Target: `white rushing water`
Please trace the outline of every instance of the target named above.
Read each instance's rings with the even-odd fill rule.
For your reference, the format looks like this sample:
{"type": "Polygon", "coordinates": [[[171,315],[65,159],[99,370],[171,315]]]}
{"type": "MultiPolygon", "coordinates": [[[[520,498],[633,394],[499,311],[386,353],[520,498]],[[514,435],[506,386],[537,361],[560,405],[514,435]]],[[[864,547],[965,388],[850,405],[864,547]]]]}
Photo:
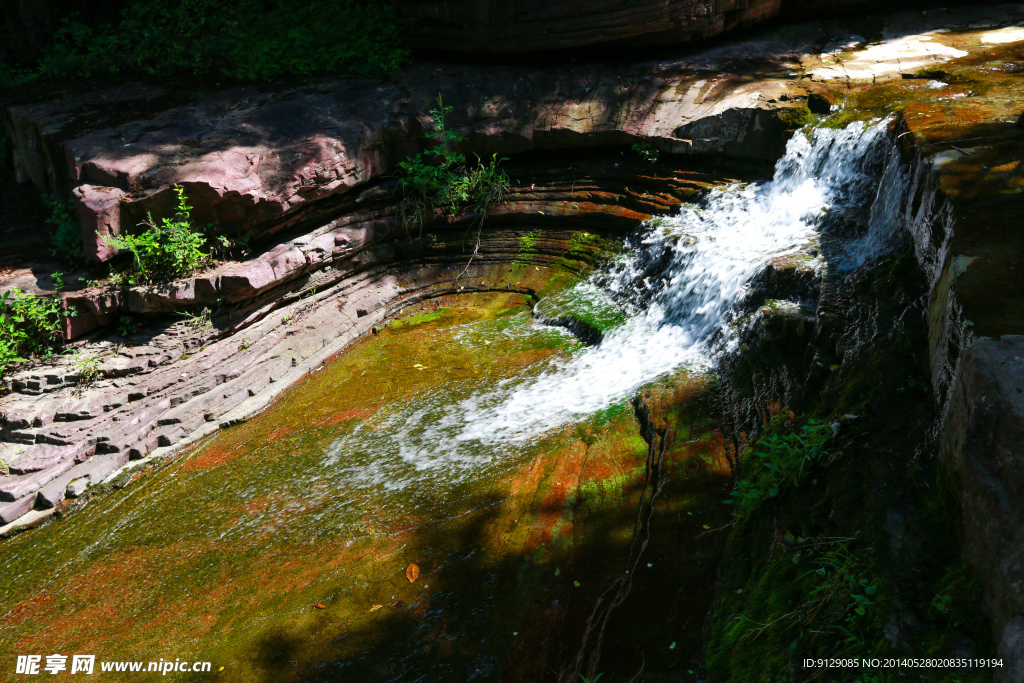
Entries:
{"type": "MultiPolygon", "coordinates": [[[[512,452],[557,427],[580,420],[632,396],[638,388],[664,374],[682,368],[700,370],[735,342],[729,325],[733,311],[746,292],[748,283],[772,257],[793,252],[815,240],[825,216],[831,212],[870,212],[867,231],[830,265],[851,268],[882,252],[895,231],[895,207],[905,191],[892,167],[899,163],[886,136],[887,120],[870,125],[854,124],[843,130],[824,129],[793,135],[770,183],[738,185],[713,191],[699,206],[685,206],[677,215],[649,223],[631,246],[633,250],[608,273],[600,274],[578,288],[579,295],[609,297],[625,311],[626,321],[606,332],[602,341],[533,375],[518,377],[443,406],[427,400],[412,412],[405,411],[373,437],[391,442],[389,449],[420,475],[432,470],[454,471],[484,464],[502,453],[512,452]]],[[[372,475],[363,462],[359,475],[401,486],[392,467],[372,475]]],[[[336,456],[355,445],[343,437],[332,450],[336,456]]]]}

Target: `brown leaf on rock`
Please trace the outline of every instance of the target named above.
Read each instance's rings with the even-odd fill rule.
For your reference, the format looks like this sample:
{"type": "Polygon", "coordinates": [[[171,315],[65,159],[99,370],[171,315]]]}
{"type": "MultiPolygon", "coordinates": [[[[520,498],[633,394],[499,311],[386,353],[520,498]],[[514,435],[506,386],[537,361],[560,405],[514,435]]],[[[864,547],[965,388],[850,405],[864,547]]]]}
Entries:
{"type": "Polygon", "coordinates": [[[409,582],[412,583],[416,581],[420,574],[420,568],[414,563],[410,563],[406,570],[406,576],[409,582]]]}
{"type": "Polygon", "coordinates": [[[325,605],[321,603],[318,603],[314,605],[315,610],[316,609],[325,609],[326,607],[325,605]]]}

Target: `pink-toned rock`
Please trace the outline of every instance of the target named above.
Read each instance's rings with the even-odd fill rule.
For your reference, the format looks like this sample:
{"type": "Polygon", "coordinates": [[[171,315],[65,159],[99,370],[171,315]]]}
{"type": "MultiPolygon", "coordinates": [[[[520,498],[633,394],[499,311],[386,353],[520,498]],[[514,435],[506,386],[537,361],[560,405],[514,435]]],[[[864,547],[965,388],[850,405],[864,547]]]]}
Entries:
{"type": "Polygon", "coordinates": [[[67,307],[75,311],[75,315],[64,319],[65,338],[69,340],[75,339],[101,327],[111,324],[121,310],[124,296],[121,292],[96,289],[86,289],[65,296],[65,303],[67,307]]]}
{"type": "Polygon", "coordinates": [[[0,524],[8,524],[14,521],[33,509],[36,498],[36,492],[32,493],[12,502],[6,503],[0,503],[0,524]]]}
{"type": "Polygon", "coordinates": [[[97,186],[86,184],[75,188],[72,193],[76,214],[82,227],[83,247],[86,257],[100,262],[107,261],[118,252],[106,242],[105,237],[121,234],[120,205],[125,196],[124,192],[117,187],[97,186]]]}

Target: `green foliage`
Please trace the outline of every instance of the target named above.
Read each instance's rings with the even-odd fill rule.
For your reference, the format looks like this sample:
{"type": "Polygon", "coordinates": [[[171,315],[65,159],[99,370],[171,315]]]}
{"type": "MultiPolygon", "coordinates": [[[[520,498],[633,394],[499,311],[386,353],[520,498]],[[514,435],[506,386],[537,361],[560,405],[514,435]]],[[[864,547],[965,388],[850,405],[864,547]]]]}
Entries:
{"type": "Polygon", "coordinates": [[[395,69],[408,60],[408,52],[400,47],[395,10],[390,5],[359,0],[312,0],[302,3],[281,3],[270,0],[240,0],[231,4],[212,0],[132,0],[125,7],[117,24],[90,27],[73,15],[63,19],[63,25],[36,71],[0,73],[0,86],[23,83],[40,77],[62,79],[88,77],[99,74],[146,74],[158,76],[189,74],[204,74],[254,81],[331,72],[378,73],[395,69]]]}
{"type": "Polygon", "coordinates": [[[952,596],[948,594],[936,594],[933,599],[931,605],[933,609],[942,614],[948,614],[950,610],[950,604],[952,600],[952,596]]]}
{"type": "Polygon", "coordinates": [[[453,108],[444,106],[439,96],[437,108],[430,111],[437,129],[427,135],[434,143],[434,147],[399,163],[400,185],[405,195],[403,214],[406,226],[417,225],[421,227],[427,219],[446,211],[454,217],[467,209],[484,215],[489,209],[505,199],[510,182],[500,165],[508,159],[494,155],[485,163],[478,158],[475,165],[468,165],[465,156],[457,152],[458,145],[464,137],[447,127],[446,118],[453,108]]]}
{"type": "Polygon", "coordinates": [[[785,486],[798,484],[805,473],[816,465],[829,459],[831,454],[826,445],[833,435],[830,425],[817,420],[811,420],[796,432],[783,436],[775,434],[758,442],[753,449],[753,457],[747,460],[753,466],[751,474],[746,478],[738,480],[729,500],[724,502],[734,505],[734,513],[737,518],[745,517],[766,500],[777,497],[785,486]]]}
{"type": "Polygon", "coordinates": [[[54,284],[54,290],[58,292],[66,288],[66,284],[63,279],[63,273],[58,271],[51,274],[51,278],[54,284]]]}
{"type": "MultiPolygon", "coordinates": [[[[177,314],[186,319],[186,325],[195,332],[200,333],[205,333],[213,330],[212,317],[212,312],[208,307],[204,307],[197,312],[193,313],[186,311],[182,311],[177,314]]],[[[288,321],[289,317],[285,316],[281,321],[285,323],[288,321]]]]}
{"type": "MultiPolygon", "coordinates": [[[[800,656],[827,657],[861,657],[869,655],[880,636],[879,600],[880,587],[865,558],[871,555],[868,549],[858,548],[857,538],[796,538],[787,533],[782,542],[790,549],[789,555],[780,550],[765,574],[773,577],[754,587],[753,592],[743,603],[742,612],[731,619],[724,635],[728,651],[750,653],[756,640],[771,648],[773,643],[783,644],[788,653],[800,652],[800,656]]],[[[755,656],[745,663],[754,664],[761,674],[783,675],[788,667],[788,657],[759,658],[755,656]]]]}
{"type": "Polygon", "coordinates": [[[206,236],[192,228],[190,217],[191,208],[188,204],[184,189],[175,185],[178,201],[174,219],[163,218],[157,223],[149,213],[146,232],[136,235],[106,236],[105,240],[111,247],[132,253],[133,265],[129,271],[111,274],[111,282],[116,285],[125,284],[129,285],[148,284],[189,276],[209,263],[209,253],[204,251],[206,236]]]}
{"type": "Polygon", "coordinates": [[[82,360],[77,365],[79,373],[79,387],[87,386],[95,382],[100,376],[101,363],[98,358],[91,357],[82,360]]]}
{"type": "Polygon", "coordinates": [[[24,361],[34,355],[47,355],[63,341],[62,327],[66,314],[58,298],[37,297],[14,287],[0,296],[0,376],[4,373],[11,364],[24,361]]]}
{"type": "Polygon", "coordinates": [[[243,258],[249,254],[250,250],[249,240],[251,236],[247,235],[230,236],[221,234],[208,234],[208,240],[207,245],[210,249],[210,256],[216,260],[228,260],[232,258],[243,258]]]}
{"type": "Polygon", "coordinates": [[[83,259],[82,236],[82,230],[78,221],[74,215],[71,202],[60,200],[57,196],[47,195],[44,200],[50,210],[50,214],[46,222],[56,227],[51,250],[52,255],[66,261],[77,261],[83,259]]]}
{"type": "Polygon", "coordinates": [[[645,142],[639,142],[632,145],[632,150],[648,162],[656,162],[660,155],[660,151],[649,143],[645,142]]]}
{"type": "Polygon", "coordinates": [[[136,316],[129,314],[122,314],[119,318],[117,326],[117,332],[120,337],[127,338],[133,336],[139,332],[141,328],[141,323],[136,316]]]}

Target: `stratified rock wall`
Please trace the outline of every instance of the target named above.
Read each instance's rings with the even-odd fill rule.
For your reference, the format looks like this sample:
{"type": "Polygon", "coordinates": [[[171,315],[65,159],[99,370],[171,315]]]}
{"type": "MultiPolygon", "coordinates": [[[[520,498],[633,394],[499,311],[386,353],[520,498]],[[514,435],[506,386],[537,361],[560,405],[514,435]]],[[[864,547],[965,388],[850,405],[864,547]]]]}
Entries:
{"type": "Polygon", "coordinates": [[[0,121],[7,130],[22,171],[40,190],[73,200],[80,221],[88,231],[84,252],[97,261],[112,256],[101,236],[134,227],[151,212],[156,216],[172,214],[176,199],[171,186],[182,184],[195,208],[193,219],[261,238],[316,219],[326,201],[394,172],[397,163],[423,148],[425,133],[436,124],[426,113],[437,106],[439,95],[452,110],[446,124],[466,137],[466,153],[510,155],[529,151],[646,144],[665,153],[718,155],[771,161],[780,156],[794,127],[790,107],[802,111],[811,87],[788,80],[731,77],[744,58],[774,56],[797,69],[801,52],[812,46],[794,40],[785,45],[755,43],[743,47],[738,56],[728,52],[675,61],[617,67],[487,68],[424,64],[379,80],[334,78],[276,92],[241,89],[197,94],[187,101],[174,101],[164,88],[134,85],[93,92],[88,99],[73,95],[42,103],[0,105],[0,121]]]}
{"type": "MultiPolygon", "coordinates": [[[[394,0],[402,19],[405,38],[412,47],[459,52],[502,54],[537,52],[613,43],[625,49],[696,42],[757,24],[783,14],[801,18],[827,18],[836,11],[884,6],[879,0],[523,0],[516,2],[492,0],[394,0]]],[[[895,5],[930,4],[925,2],[896,1],[883,4],[889,10],[895,5]]]]}
{"type": "Polygon", "coordinates": [[[571,0],[510,2],[498,0],[398,0],[396,4],[402,17],[407,40],[415,47],[467,52],[500,53],[515,53],[569,48],[617,41],[650,44],[675,44],[706,39],[737,28],[754,24],[777,15],[782,0],[571,0]]]}

